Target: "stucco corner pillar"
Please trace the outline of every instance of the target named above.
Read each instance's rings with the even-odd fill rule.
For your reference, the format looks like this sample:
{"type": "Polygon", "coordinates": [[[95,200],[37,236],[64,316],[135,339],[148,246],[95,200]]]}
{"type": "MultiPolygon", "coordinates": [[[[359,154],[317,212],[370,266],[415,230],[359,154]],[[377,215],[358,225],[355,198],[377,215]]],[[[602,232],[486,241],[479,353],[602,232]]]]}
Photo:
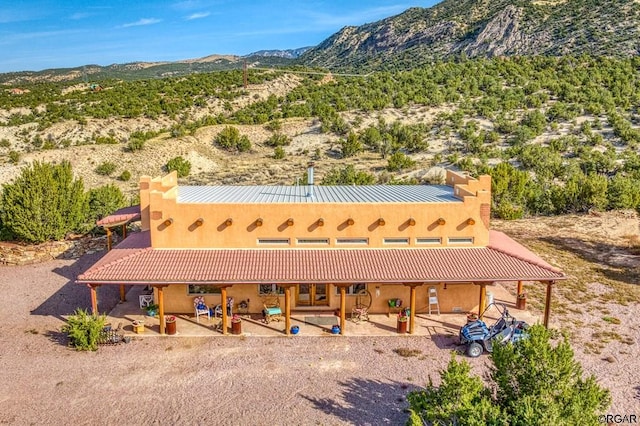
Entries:
{"type": "Polygon", "coordinates": [[[552,288],[555,283],[555,281],[546,281],[546,292],[545,303],[544,316],[543,325],[547,328],[548,328],[551,305],[552,288]]]}

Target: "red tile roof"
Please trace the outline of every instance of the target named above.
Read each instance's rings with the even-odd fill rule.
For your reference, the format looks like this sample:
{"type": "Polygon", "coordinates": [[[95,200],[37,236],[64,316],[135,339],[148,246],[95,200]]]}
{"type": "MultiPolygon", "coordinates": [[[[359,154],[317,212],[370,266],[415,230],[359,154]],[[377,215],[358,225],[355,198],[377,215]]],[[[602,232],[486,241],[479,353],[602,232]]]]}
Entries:
{"type": "Polygon", "coordinates": [[[122,224],[127,223],[131,221],[140,220],[141,217],[140,212],[140,205],[121,208],[112,214],[101,219],[97,221],[97,226],[113,226],[122,224]]]}
{"type": "Polygon", "coordinates": [[[517,281],[539,281],[564,279],[565,275],[502,233],[492,231],[489,247],[396,249],[154,249],[150,247],[150,237],[148,232],[141,232],[130,236],[79,277],[77,283],[130,284],[164,283],[171,284],[197,283],[201,284],[242,283],[387,282],[391,283],[422,282],[517,281]]]}

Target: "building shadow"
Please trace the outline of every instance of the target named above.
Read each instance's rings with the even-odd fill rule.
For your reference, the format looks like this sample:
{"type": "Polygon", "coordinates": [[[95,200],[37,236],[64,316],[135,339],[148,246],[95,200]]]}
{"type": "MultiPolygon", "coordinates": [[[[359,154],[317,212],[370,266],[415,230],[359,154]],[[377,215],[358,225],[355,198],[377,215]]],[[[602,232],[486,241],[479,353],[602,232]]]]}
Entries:
{"type": "Polygon", "coordinates": [[[397,381],[385,382],[359,378],[354,378],[337,383],[343,388],[341,392],[342,399],[312,397],[302,394],[301,397],[311,402],[316,409],[333,416],[346,423],[357,425],[381,425],[385,424],[394,425],[406,424],[408,416],[407,412],[408,406],[406,396],[408,392],[419,389],[416,385],[397,381]]]}

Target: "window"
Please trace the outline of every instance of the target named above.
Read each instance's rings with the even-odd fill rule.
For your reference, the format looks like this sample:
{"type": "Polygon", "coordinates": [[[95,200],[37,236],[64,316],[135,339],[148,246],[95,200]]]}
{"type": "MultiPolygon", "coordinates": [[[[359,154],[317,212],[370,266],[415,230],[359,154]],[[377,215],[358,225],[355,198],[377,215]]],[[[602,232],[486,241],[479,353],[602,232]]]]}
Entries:
{"type": "Polygon", "coordinates": [[[423,244],[430,245],[428,244],[436,245],[440,245],[442,242],[441,238],[435,237],[431,238],[416,238],[416,244],[423,244]]]}
{"type": "Polygon", "coordinates": [[[328,245],[329,243],[329,239],[327,238],[301,238],[297,239],[297,244],[300,245],[328,245]]]}
{"type": "Polygon", "coordinates": [[[188,285],[188,295],[215,294],[220,294],[222,290],[218,287],[210,285],[188,285]]]}
{"type": "Polygon", "coordinates": [[[262,239],[258,239],[258,244],[261,245],[289,245],[291,240],[287,239],[265,238],[260,238],[262,239]]]}
{"type": "Polygon", "coordinates": [[[409,238],[384,238],[384,244],[391,244],[404,245],[408,245],[409,243],[409,238]]]}
{"type": "Polygon", "coordinates": [[[448,243],[451,244],[473,244],[474,238],[472,237],[450,237],[452,238],[448,238],[448,243]]]}
{"type": "Polygon", "coordinates": [[[337,238],[336,240],[336,244],[345,245],[368,245],[368,238],[337,238]]]}
{"type": "MultiPolygon", "coordinates": [[[[346,287],[346,295],[355,295],[362,290],[366,290],[366,284],[364,283],[359,283],[346,287]]],[[[338,295],[340,294],[340,289],[338,286],[334,286],[335,288],[335,294],[338,295]]]]}
{"type": "Polygon", "coordinates": [[[266,295],[274,293],[280,294],[284,294],[284,288],[280,287],[275,284],[259,284],[259,295],[266,295]]]}

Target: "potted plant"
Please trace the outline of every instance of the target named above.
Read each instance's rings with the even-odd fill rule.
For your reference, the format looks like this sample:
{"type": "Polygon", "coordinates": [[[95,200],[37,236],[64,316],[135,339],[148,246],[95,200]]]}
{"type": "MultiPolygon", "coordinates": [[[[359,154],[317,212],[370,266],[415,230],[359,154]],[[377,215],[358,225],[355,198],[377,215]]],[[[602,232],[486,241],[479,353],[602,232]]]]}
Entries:
{"type": "Polygon", "coordinates": [[[166,327],[165,327],[167,335],[172,335],[176,334],[176,317],[172,315],[169,315],[165,316],[165,323],[166,327]]]}
{"type": "Polygon", "coordinates": [[[407,324],[409,317],[408,319],[407,311],[403,309],[399,313],[397,319],[397,332],[401,334],[405,334],[407,331],[407,324]]]}
{"type": "Polygon", "coordinates": [[[516,308],[519,309],[524,310],[526,306],[526,294],[527,293],[523,292],[519,294],[518,294],[516,302],[516,308]]]}
{"type": "Polygon", "coordinates": [[[242,320],[240,316],[237,314],[233,314],[231,319],[232,329],[232,334],[241,334],[241,324],[242,320]]]}
{"type": "Polygon", "coordinates": [[[467,323],[477,321],[479,318],[478,314],[474,312],[468,312],[466,318],[467,316],[467,323]]]}
{"type": "Polygon", "coordinates": [[[150,303],[147,307],[143,308],[146,310],[148,316],[153,317],[157,314],[159,307],[160,306],[154,303],[150,303]]]}

